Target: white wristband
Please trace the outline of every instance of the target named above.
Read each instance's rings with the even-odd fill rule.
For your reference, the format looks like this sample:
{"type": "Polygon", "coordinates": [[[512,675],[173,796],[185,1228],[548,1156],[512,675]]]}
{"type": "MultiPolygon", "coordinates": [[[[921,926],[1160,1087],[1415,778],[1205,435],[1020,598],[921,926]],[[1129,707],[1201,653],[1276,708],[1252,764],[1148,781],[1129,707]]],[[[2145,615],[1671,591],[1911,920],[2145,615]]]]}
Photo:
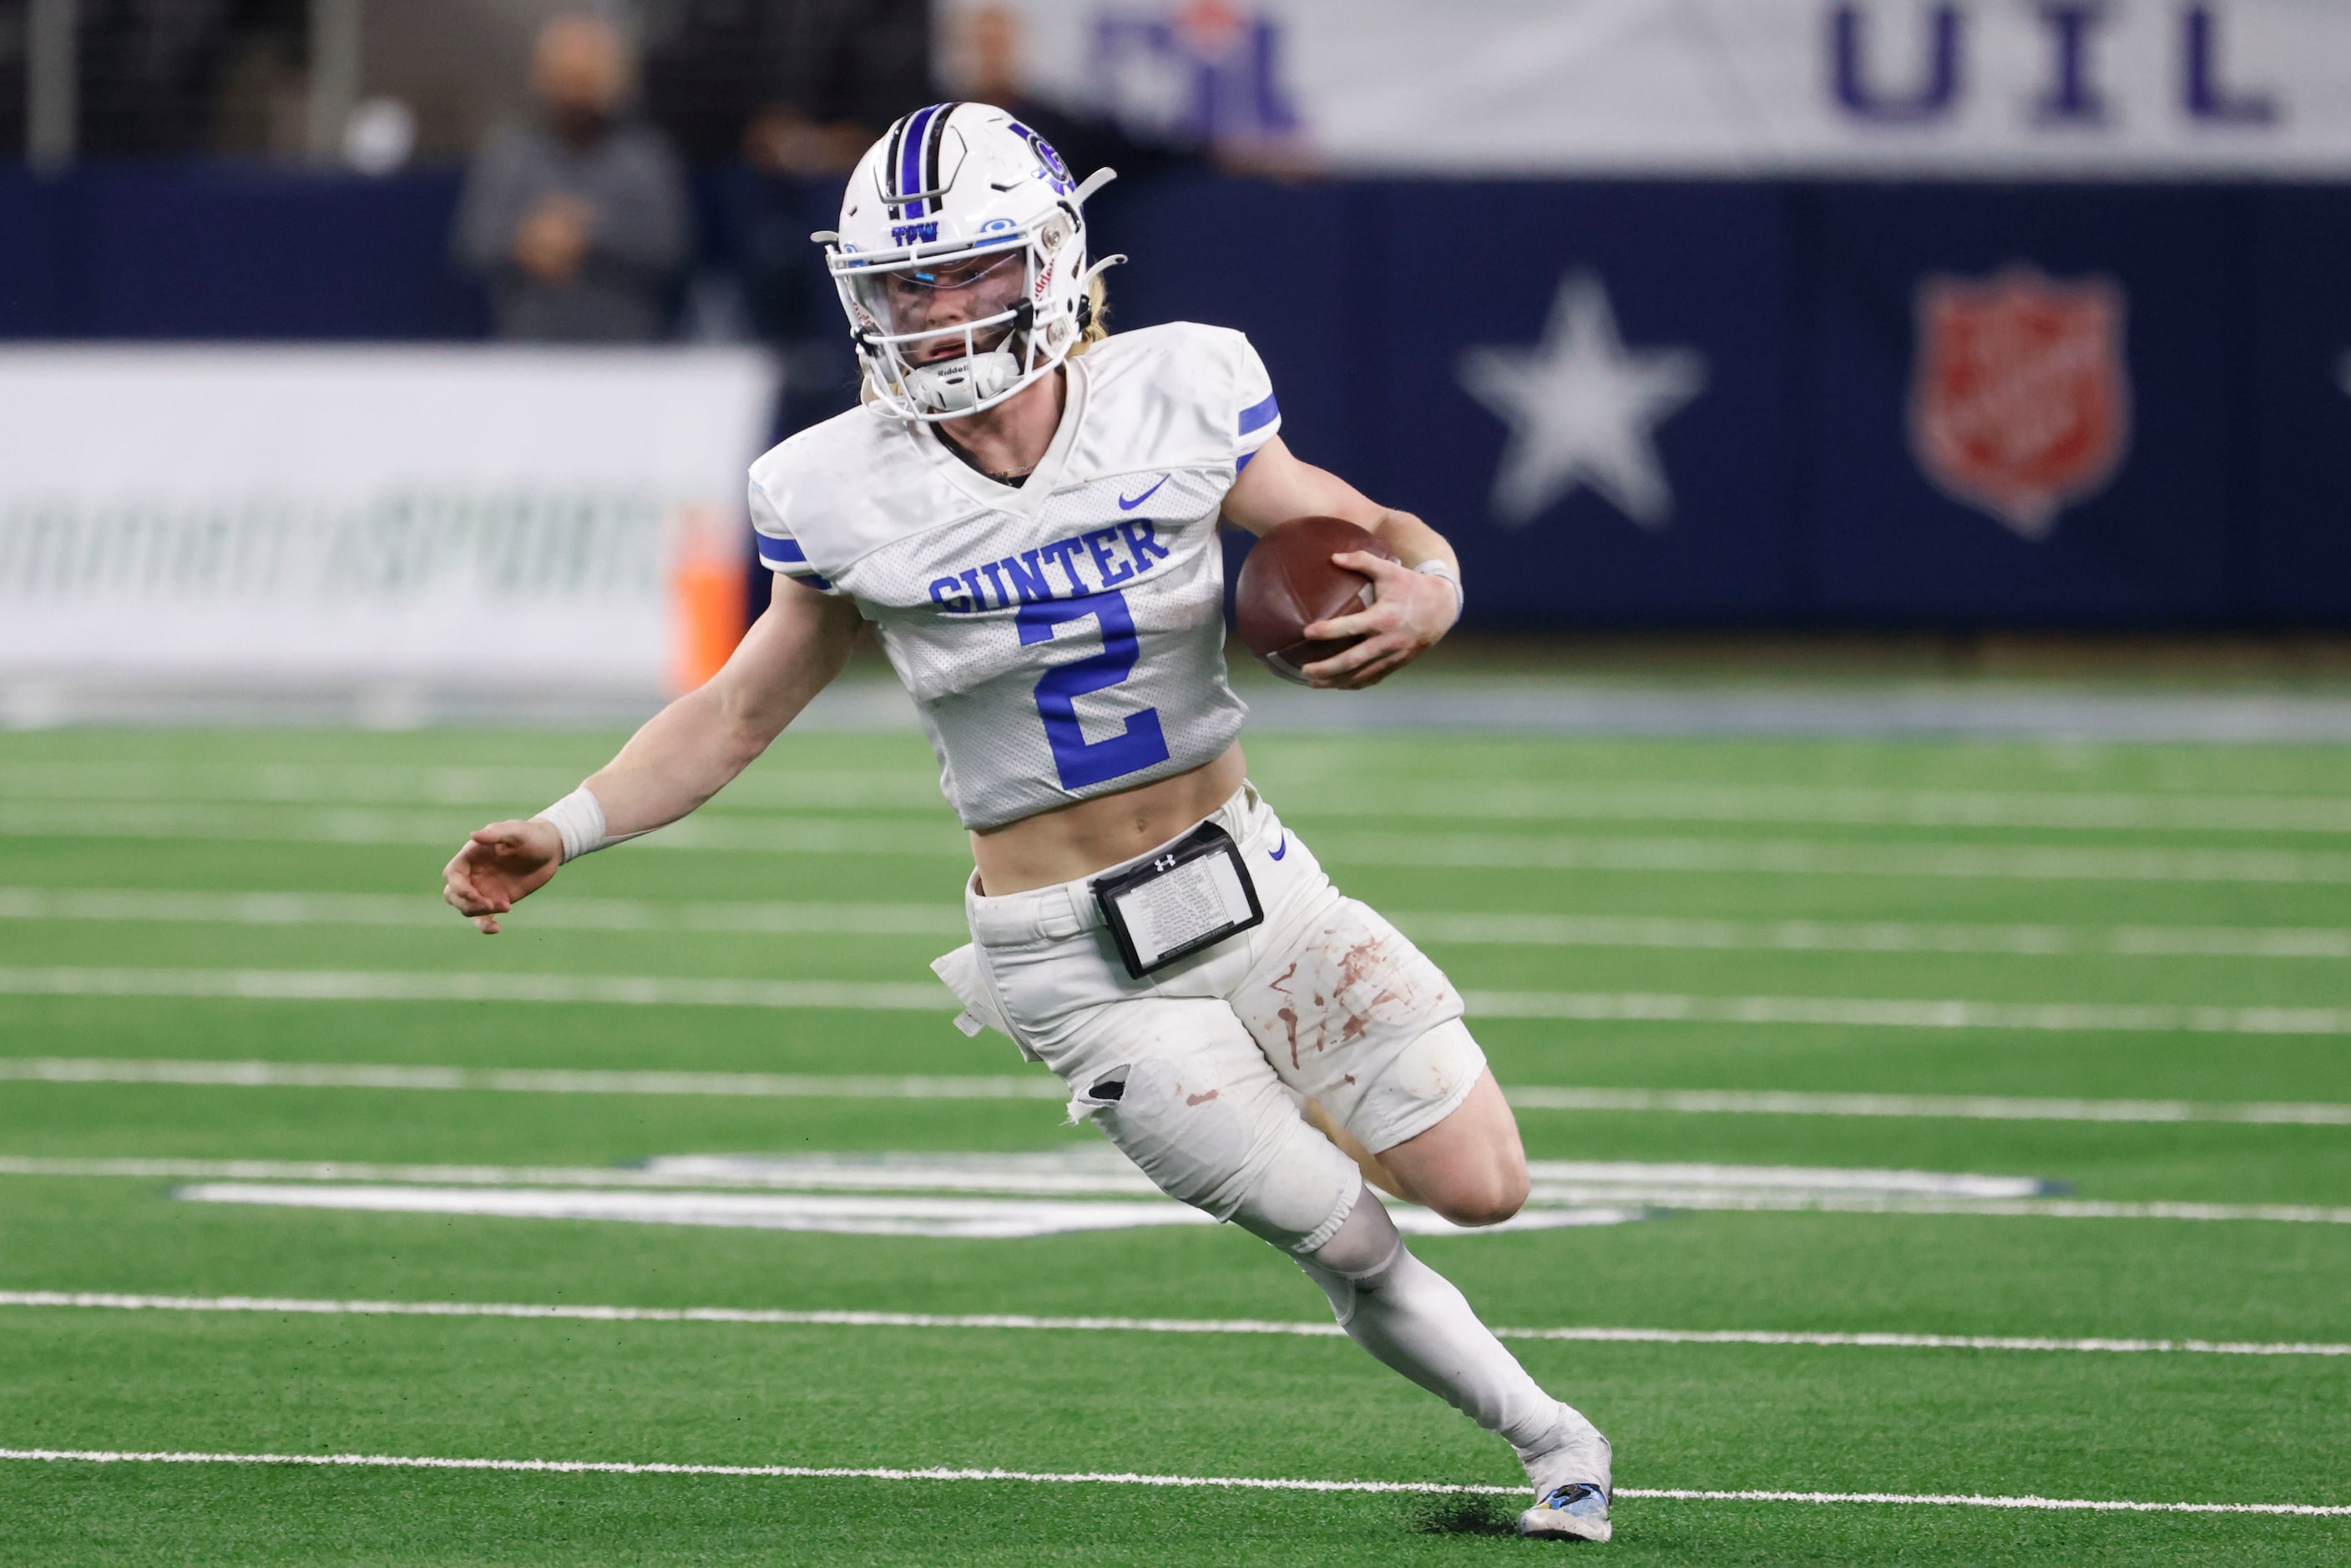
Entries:
{"type": "Polygon", "coordinates": [[[547,821],[557,828],[562,841],[561,862],[565,863],[618,841],[608,836],[605,816],[598,799],[583,785],[536,815],[533,820],[547,821]]]}
{"type": "Polygon", "coordinates": [[[1457,618],[1466,605],[1466,594],[1459,576],[1449,564],[1439,559],[1433,559],[1423,562],[1414,570],[1420,574],[1433,576],[1447,583],[1454,591],[1457,600],[1457,618]]]}

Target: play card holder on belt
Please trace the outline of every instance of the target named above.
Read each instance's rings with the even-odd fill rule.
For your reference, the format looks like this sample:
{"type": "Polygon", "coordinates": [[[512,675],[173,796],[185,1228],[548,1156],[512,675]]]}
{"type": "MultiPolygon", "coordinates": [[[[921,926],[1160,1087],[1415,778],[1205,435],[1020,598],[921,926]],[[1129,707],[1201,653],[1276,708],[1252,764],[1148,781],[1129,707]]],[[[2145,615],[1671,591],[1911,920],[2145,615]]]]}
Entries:
{"type": "Polygon", "coordinates": [[[1097,880],[1091,885],[1130,974],[1138,979],[1263,921],[1262,908],[1238,847],[1226,831],[1210,821],[1135,868],[1097,880]]]}

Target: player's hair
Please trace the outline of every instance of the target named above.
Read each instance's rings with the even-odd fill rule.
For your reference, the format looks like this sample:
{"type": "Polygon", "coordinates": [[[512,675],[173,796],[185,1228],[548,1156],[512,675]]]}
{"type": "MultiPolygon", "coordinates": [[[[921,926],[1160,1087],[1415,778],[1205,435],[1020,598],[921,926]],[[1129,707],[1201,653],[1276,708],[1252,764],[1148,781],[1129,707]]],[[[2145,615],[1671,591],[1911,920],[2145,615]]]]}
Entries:
{"type": "Polygon", "coordinates": [[[1104,278],[1098,274],[1089,281],[1086,297],[1087,311],[1087,323],[1079,342],[1071,349],[1069,357],[1073,358],[1084,353],[1090,347],[1109,335],[1107,289],[1104,278]]]}
{"type": "MultiPolygon", "coordinates": [[[[1068,358],[1075,358],[1109,335],[1107,289],[1103,277],[1098,275],[1089,282],[1086,298],[1088,321],[1080,340],[1069,351],[1068,358]]],[[[860,403],[870,403],[877,400],[869,373],[860,380],[860,403]]]]}

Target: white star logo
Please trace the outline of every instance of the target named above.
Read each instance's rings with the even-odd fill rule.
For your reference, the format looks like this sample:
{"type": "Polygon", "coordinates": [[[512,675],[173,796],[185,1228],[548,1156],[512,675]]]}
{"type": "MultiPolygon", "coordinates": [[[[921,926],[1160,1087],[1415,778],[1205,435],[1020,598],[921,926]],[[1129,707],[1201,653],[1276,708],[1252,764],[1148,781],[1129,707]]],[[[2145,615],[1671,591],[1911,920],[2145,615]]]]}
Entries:
{"type": "Polygon", "coordinates": [[[1582,270],[1562,278],[1540,344],[1532,349],[1480,345],[1465,350],[1460,361],[1460,384],[1510,427],[1492,495],[1491,509],[1507,527],[1524,527],[1582,485],[1588,485],[1626,517],[1646,528],[1662,528],[1672,516],[1672,494],[1654,444],[1654,429],[1703,391],[1708,374],[1705,358],[1690,348],[1627,350],[1622,340],[1604,285],[1597,273],[1582,270]]]}

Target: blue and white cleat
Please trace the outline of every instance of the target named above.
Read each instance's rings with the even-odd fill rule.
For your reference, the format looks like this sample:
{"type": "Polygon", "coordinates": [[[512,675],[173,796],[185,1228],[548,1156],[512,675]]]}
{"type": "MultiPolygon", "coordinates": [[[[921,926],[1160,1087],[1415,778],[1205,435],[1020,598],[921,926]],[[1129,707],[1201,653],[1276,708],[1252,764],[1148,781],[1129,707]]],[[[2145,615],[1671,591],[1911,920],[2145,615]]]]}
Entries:
{"type": "Polygon", "coordinates": [[[1607,1542],[1614,1531],[1609,1516],[1610,1500],[1607,1491],[1591,1482],[1568,1482],[1555,1488],[1520,1516],[1518,1525],[1519,1534],[1607,1542]]]}
{"type": "Polygon", "coordinates": [[[1610,1509],[1613,1494],[1613,1449],[1607,1439],[1577,1410],[1562,1404],[1556,1426],[1539,1448],[1520,1453],[1535,1492],[1536,1503],[1521,1514],[1517,1527],[1520,1534],[1605,1542],[1611,1538],[1610,1509]]]}

